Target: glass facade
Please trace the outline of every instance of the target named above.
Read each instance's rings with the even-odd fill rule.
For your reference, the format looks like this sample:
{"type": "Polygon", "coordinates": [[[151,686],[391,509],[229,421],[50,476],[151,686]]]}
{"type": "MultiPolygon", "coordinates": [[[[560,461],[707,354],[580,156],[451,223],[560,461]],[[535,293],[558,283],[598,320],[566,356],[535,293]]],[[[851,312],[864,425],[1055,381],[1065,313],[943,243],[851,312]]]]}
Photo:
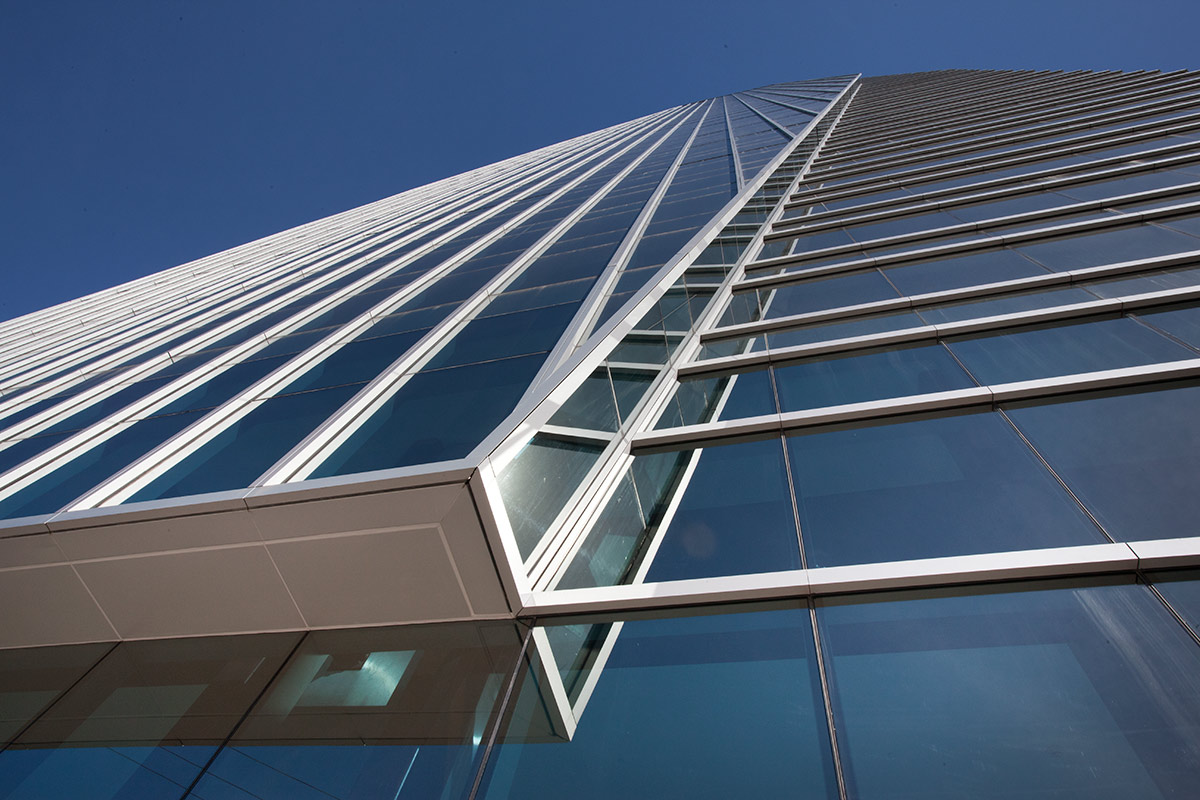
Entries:
{"type": "Polygon", "coordinates": [[[256,798],[797,797],[1184,798],[1200,778],[1200,348],[1200,101],[1195,73],[949,71],[880,77],[844,76],[767,86],[673,108],[418,189],[1,325],[0,329],[0,642],[0,798],[256,798]]]}

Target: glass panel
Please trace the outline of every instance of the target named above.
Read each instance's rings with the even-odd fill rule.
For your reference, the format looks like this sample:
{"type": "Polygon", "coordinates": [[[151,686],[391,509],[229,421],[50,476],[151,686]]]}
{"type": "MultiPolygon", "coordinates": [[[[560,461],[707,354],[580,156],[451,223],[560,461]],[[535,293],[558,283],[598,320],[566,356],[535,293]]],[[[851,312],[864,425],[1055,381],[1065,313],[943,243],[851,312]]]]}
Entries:
{"type": "Polygon", "coordinates": [[[760,609],[749,613],[632,620],[612,625],[614,643],[572,737],[548,722],[543,697],[548,676],[532,664],[524,671],[486,771],[481,798],[589,798],[642,797],[729,798],[751,794],[763,797],[837,798],[837,793],[808,611],[794,608],[760,609]]]}
{"type": "Polygon", "coordinates": [[[539,434],[519,453],[500,475],[498,480],[506,511],[522,557],[527,558],[603,450],[602,445],[563,441],[539,434]]]}
{"type": "Polygon", "coordinates": [[[255,797],[264,800],[313,800],[332,797],[360,800],[427,797],[465,798],[472,785],[503,688],[517,661],[521,641],[516,625],[504,622],[311,632],[201,780],[193,798],[255,797]]]}
{"type": "Polygon", "coordinates": [[[0,746],[8,742],[63,692],[72,686],[112,648],[113,644],[103,643],[0,651],[0,746]]]}
{"type": "Polygon", "coordinates": [[[187,789],[281,665],[298,640],[298,634],[270,634],[264,635],[121,643],[0,755],[0,785],[10,790],[8,797],[49,798],[177,798],[187,789]]]}
{"type": "Polygon", "coordinates": [[[1190,358],[1197,355],[1127,317],[1019,331],[1007,334],[948,340],[946,344],[979,381],[986,385],[1164,362],[1190,358]]]}
{"type": "Polygon", "coordinates": [[[980,251],[976,253],[933,260],[885,269],[883,274],[905,295],[921,294],[1024,278],[1046,274],[1046,269],[1010,249],[980,251]]]}
{"type": "Polygon", "coordinates": [[[1151,573],[1151,578],[1155,587],[1167,601],[1173,609],[1191,629],[1194,634],[1200,635],[1200,571],[1193,569],[1151,573]]]}
{"type": "Polygon", "coordinates": [[[1028,591],[1006,586],[972,596],[952,591],[881,595],[860,601],[820,604],[817,618],[829,673],[841,759],[851,796],[872,800],[926,797],[1110,799],[1186,797],[1200,778],[1200,649],[1143,585],[1032,584],[1028,591]]]}
{"type": "Polygon", "coordinates": [[[895,298],[898,294],[896,290],[877,270],[816,280],[810,280],[776,290],[766,315],[770,319],[895,298]]]}
{"type": "Polygon", "coordinates": [[[976,384],[940,344],[818,359],[810,359],[790,365],[773,367],[781,410],[785,412],[971,387],[976,384]]]}
{"type": "Polygon", "coordinates": [[[668,524],[647,576],[648,582],[798,569],[801,564],[785,461],[779,438],[703,449],[695,469],[679,490],[684,494],[668,524]]]}
{"type": "Polygon", "coordinates": [[[1156,328],[1165,332],[1194,347],[1200,347],[1200,307],[1189,307],[1151,313],[1139,313],[1138,317],[1156,328]]]}
{"type": "Polygon", "coordinates": [[[1114,538],[1120,541],[1196,536],[1195,520],[1200,518],[1200,492],[1196,491],[1200,469],[1200,387],[1186,386],[1172,389],[1133,391],[1114,396],[1092,395],[1038,405],[1013,405],[1006,412],[1052,467],[1114,538]]]}
{"type": "Polygon", "coordinates": [[[852,337],[913,327],[923,327],[926,323],[912,311],[893,314],[876,315],[859,318],[852,318],[844,322],[787,330],[766,335],[771,349],[777,349],[799,345],[852,337]]]}
{"type": "Polygon", "coordinates": [[[1108,264],[1198,249],[1200,241],[1193,237],[1147,224],[1141,224],[1020,245],[1017,249],[1052,270],[1057,271],[1108,264]]]}
{"type": "Polygon", "coordinates": [[[362,388],[362,384],[280,396],[260,402],[254,409],[130,498],[131,502],[248,487],[280,458],[362,388]]]}
{"type": "Polygon", "coordinates": [[[810,567],[887,561],[1097,543],[1105,539],[999,413],[976,413],[857,428],[847,427],[787,439],[807,562],[810,567]]]}
{"type": "Polygon", "coordinates": [[[513,409],[544,360],[544,353],[527,356],[417,373],[312,473],[311,477],[321,477],[447,460],[464,457],[513,409]]]}

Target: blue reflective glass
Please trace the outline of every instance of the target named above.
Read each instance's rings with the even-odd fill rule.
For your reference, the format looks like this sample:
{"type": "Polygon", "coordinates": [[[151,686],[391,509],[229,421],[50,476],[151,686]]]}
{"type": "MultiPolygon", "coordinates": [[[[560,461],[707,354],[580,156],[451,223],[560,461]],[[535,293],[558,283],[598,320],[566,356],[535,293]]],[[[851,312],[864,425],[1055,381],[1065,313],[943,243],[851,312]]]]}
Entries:
{"type": "Polygon", "coordinates": [[[1150,578],[1158,591],[1166,600],[1172,609],[1190,628],[1194,635],[1200,636],[1200,572],[1194,569],[1150,573],[1150,578]]]}
{"type": "Polygon", "coordinates": [[[1081,288],[1072,287],[1030,292],[939,305],[925,306],[916,309],[917,314],[928,323],[949,322],[1015,313],[1041,308],[1095,301],[1095,296],[1081,288]]]}
{"type": "Polygon", "coordinates": [[[807,562],[813,567],[1089,544],[1105,541],[1100,532],[999,413],[974,413],[867,427],[836,429],[787,439],[807,562]]]}
{"type": "Polygon", "coordinates": [[[647,576],[648,582],[797,569],[801,564],[786,466],[779,438],[703,449],[694,471],[677,490],[684,494],[661,535],[662,539],[647,576]]]}
{"type": "Polygon", "coordinates": [[[902,348],[802,361],[791,365],[772,367],[781,408],[784,412],[972,387],[976,384],[941,345],[902,348]]]}
{"type": "Polygon", "coordinates": [[[595,680],[595,686],[570,738],[547,702],[549,676],[534,659],[523,673],[485,773],[480,798],[551,798],[675,797],[724,799],[744,795],[749,785],[756,796],[826,798],[838,797],[808,611],[783,608],[736,614],[625,621],[622,625],[596,626],[615,637],[611,653],[595,680]]]}
{"type": "Polygon", "coordinates": [[[337,475],[447,460],[464,457],[512,410],[543,362],[544,355],[539,354],[418,373],[405,384],[314,471],[313,477],[337,475]]]}
{"type": "Polygon", "coordinates": [[[1138,314],[1138,317],[1159,330],[1163,331],[1192,346],[1200,348],[1200,307],[1193,306],[1157,312],[1145,313],[1138,314]]]}
{"type": "Polygon", "coordinates": [[[131,502],[242,488],[247,487],[360,389],[360,384],[274,397],[260,402],[250,412],[135,494],[131,502]]]}
{"type": "Polygon", "coordinates": [[[1197,489],[1200,466],[1200,387],[1188,386],[1131,392],[1112,396],[1094,395],[1042,404],[1014,405],[1005,411],[1085,506],[1117,541],[1195,536],[1195,520],[1200,517],[1200,493],[1197,489]]]}
{"type": "Polygon", "coordinates": [[[354,383],[363,383],[374,379],[424,336],[427,330],[417,330],[403,333],[352,341],[336,349],[298,378],[285,387],[279,394],[286,394],[354,383]]]}
{"type": "Polygon", "coordinates": [[[1195,353],[1173,342],[1129,318],[1117,318],[1023,330],[1007,333],[948,340],[947,345],[979,382],[986,385],[1173,361],[1194,357],[1195,353]]]}
{"type": "Polygon", "coordinates": [[[1198,249],[1200,240],[1187,235],[1148,224],[1142,224],[1079,234],[1020,245],[1015,248],[1054,271],[1067,270],[1140,259],[1198,249]]]}
{"type": "Polygon", "coordinates": [[[0,518],[11,518],[57,511],[186,427],[201,418],[203,412],[186,412],[178,414],[159,416],[140,420],[74,458],[32,484],[0,501],[0,518]]]}
{"type": "Polygon", "coordinates": [[[914,313],[906,311],[892,314],[881,314],[858,318],[850,318],[845,321],[823,325],[815,325],[767,334],[767,338],[770,348],[774,349],[864,335],[921,326],[925,325],[924,321],[914,313]]]}
{"type": "Polygon", "coordinates": [[[877,270],[806,281],[798,284],[783,287],[775,291],[767,312],[767,318],[775,318],[895,298],[899,293],[877,270]]]}
{"type": "Polygon", "coordinates": [[[553,306],[499,316],[478,318],[468,323],[427,365],[428,370],[465,364],[469,364],[550,350],[573,317],[577,307],[574,303],[553,306]]]}
{"type": "Polygon", "coordinates": [[[912,265],[894,267],[885,269],[883,274],[905,295],[914,295],[1024,278],[1046,274],[1046,269],[1011,250],[997,249],[920,262],[912,265]]]}
{"type": "Polygon", "coordinates": [[[724,392],[727,396],[717,419],[723,420],[736,419],[777,413],[777,409],[771,377],[768,369],[738,374],[731,379],[733,385],[727,385],[724,392]]]}
{"type": "Polygon", "coordinates": [[[820,604],[816,613],[829,674],[839,748],[850,796],[871,800],[928,797],[1016,798],[1047,797],[1077,800],[1187,797],[1200,779],[1200,649],[1144,586],[1129,584],[1083,585],[1034,583],[1026,589],[1003,587],[975,594],[949,591],[883,595],[857,602],[820,604]]]}

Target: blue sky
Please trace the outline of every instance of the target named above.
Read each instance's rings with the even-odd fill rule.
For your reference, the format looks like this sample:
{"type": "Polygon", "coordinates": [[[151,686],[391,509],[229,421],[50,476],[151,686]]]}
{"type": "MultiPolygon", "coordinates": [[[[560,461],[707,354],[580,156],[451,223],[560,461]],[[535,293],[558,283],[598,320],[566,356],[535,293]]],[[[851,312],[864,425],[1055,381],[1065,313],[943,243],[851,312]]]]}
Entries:
{"type": "Polygon", "coordinates": [[[296,0],[131,0],[119,3],[9,0],[0,5],[0,231],[4,244],[0,319],[10,318],[522,152],[680,103],[773,82],[851,73],[882,74],[944,68],[1135,69],[1198,68],[1200,5],[1193,2],[850,2],[653,2],[372,2],[296,0]]]}

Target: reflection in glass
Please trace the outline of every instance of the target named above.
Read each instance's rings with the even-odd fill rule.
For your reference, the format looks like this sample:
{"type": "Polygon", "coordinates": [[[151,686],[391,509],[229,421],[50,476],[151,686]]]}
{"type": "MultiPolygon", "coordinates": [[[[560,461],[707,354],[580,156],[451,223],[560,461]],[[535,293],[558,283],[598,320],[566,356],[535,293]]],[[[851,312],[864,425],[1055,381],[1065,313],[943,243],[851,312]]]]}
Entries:
{"type": "Polygon", "coordinates": [[[269,634],[265,635],[122,643],[48,710],[0,755],[0,784],[12,798],[178,798],[188,788],[286,658],[300,636],[296,634],[269,634]]]}
{"type": "Polygon", "coordinates": [[[700,798],[769,797],[835,798],[837,791],[808,613],[805,609],[779,608],[748,613],[624,621],[571,739],[562,731],[548,733],[541,686],[548,678],[537,665],[523,672],[487,767],[480,796],[487,798],[569,798],[660,797],[700,798]]]}
{"type": "Polygon", "coordinates": [[[265,800],[286,800],[336,797],[348,800],[465,797],[473,781],[505,680],[516,662],[520,646],[519,630],[513,623],[483,623],[311,632],[195,788],[196,798],[256,797],[265,800]]]}
{"type": "Polygon", "coordinates": [[[1034,584],[1026,591],[998,590],[975,594],[934,590],[917,599],[899,593],[840,604],[832,601],[818,607],[818,623],[829,672],[841,758],[851,796],[867,800],[920,797],[1125,799],[1192,796],[1200,776],[1200,649],[1144,586],[1111,584],[1086,587],[1034,584]]]}

